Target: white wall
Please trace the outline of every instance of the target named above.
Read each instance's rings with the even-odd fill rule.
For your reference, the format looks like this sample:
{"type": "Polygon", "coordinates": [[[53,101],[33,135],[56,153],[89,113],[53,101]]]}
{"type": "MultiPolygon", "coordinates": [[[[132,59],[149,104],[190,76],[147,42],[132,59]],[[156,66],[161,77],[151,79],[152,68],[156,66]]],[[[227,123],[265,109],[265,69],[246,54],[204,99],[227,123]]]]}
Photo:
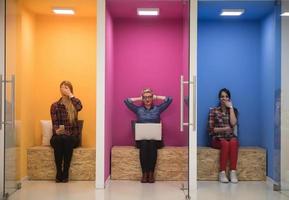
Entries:
{"type": "MultiPolygon", "coordinates": [[[[4,28],[4,15],[5,11],[4,7],[4,0],[0,0],[0,76],[1,74],[3,78],[4,76],[4,33],[5,29],[4,28]]],[[[0,198],[2,197],[3,193],[4,175],[4,134],[3,125],[1,130],[0,128],[0,196],[1,194],[0,198]]],[[[1,102],[0,105],[2,108],[2,113],[0,113],[1,116],[2,114],[2,119],[0,122],[1,123],[2,123],[4,115],[3,109],[4,111],[4,106],[2,102],[4,102],[3,99],[3,86],[2,88],[2,95],[2,99],[0,99],[1,102]]]]}
{"type": "MultiPolygon", "coordinates": [[[[289,70],[289,56],[288,58],[289,50],[289,17],[282,17],[282,25],[281,23],[282,28],[281,32],[282,36],[281,41],[282,42],[281,47],[281,184],[282,190],[289,190],[289,133],[289,76],[288,78],[289,70]]],[[[282,10],[289,10],[289,2],[282,1],[282,10]]]]}
{"type": "Polygon", "coordinates": [[[97,115],[96,120],[96,128],[97,126],[96,133],[96,176],[95,185],[97,189],[102,189],[105,187],[104,168],[104,161],[105,137],[104,132],[105,134],[105,120],[104,122],[105,116],[105,10],[106,12],[105,5],[105,0],[99,0],[97,7],[97,65],[97,83],[96,90],[97,98],[96,103],[97,101],[96,111],[97,115]]]}

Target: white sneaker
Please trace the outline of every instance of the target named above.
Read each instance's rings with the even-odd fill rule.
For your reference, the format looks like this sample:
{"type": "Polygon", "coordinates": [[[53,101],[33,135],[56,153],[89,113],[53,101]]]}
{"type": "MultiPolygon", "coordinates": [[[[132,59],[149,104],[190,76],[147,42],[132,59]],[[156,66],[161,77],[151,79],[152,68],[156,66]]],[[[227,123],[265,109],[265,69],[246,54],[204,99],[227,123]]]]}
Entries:
{"type": "Polygon", "coordinates": [[[231,170],[230,173],[230,181],[233,183],[238,183],[237,173],[236,170],[231,170]]]}
{"type": "Polygon", "coordinates": [[[228,183],[229,181],[226,175],[225,171],[221,171],[219,174],[219,181],[222,183],[228,183]]]}

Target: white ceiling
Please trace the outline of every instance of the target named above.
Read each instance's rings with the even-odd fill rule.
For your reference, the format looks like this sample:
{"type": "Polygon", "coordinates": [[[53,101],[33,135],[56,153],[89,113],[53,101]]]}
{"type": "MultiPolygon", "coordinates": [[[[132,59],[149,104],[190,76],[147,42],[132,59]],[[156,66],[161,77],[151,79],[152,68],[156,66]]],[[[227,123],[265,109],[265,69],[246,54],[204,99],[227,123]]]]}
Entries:
{"type": "Polygon", "coordinates": [[[95,17],[96,15],[96,11],[97,1],[95,0],[22,0],[23,4],[24,7],[35,14],[44,15],[54,15],[52,12],[52,8],[70,8],[74,9],[76,13],[75,15],[81,17],[95,17]]]}

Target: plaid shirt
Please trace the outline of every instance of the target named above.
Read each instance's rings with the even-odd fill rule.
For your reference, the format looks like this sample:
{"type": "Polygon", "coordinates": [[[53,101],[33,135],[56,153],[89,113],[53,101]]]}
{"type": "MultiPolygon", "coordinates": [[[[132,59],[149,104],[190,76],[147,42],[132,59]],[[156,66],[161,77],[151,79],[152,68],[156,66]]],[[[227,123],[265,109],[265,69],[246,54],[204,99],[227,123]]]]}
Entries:
{"type": "Polygon", "coordinates": [[[222,111],[221,107],[216,107],[214,108],[210,108],[208,124],[208,129],[209,135],[213,137],[213,139],[218,138],[230,138],[235,137],[232,130],[232,133],[223,133],[225,132],[216,133],[214,132],[214,128],[219,128],[226,127],[230,126],[231,128],[230,121],[230,112],[227,108],[225,113],[223,112],[222,111]]]}
{"type": "MultiPolygon", "coordinates": [[[[75,124],[71,124],[68,118],[68,114],[64,104],[61,103],[61,97],[59,100],[51,105],[50,112],[52,121],[53,129],[53,134],[56,134],[56,131],[59,127],[59,125],[64,125],[65,129],[64,135],[69,135],[78,136],[80,132],[77,123],[75,124]]],[[[72,97],[71,100],[77,112],[78,112],[82,109],[82,105],[80,100],[74,97],[72,97]]]]}

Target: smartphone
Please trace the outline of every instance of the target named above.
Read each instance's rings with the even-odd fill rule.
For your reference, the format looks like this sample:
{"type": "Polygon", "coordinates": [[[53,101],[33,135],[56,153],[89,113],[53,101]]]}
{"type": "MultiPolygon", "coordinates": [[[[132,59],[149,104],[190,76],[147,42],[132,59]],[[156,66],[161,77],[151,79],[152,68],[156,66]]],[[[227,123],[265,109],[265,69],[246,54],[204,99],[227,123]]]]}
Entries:
{"type": "Polygon", "coordinates": [[[63,125],[59,125],[59,128],[64,130],[65,128],[65,126],[63,125]]]}

